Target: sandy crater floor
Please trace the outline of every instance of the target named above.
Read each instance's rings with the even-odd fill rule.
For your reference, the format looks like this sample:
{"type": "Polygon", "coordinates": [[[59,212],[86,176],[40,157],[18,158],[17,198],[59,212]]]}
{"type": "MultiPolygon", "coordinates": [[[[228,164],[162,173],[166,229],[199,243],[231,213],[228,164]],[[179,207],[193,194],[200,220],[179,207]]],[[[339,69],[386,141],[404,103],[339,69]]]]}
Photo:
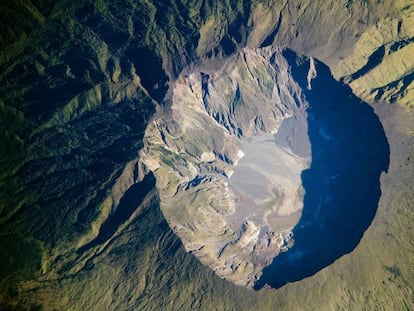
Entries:
{"type": "MultiPolygon", "coordinates": [[[[303,206],[303,197],[304,193],[301,178],[301,172],[309,167],[310,159],[309,152],[298,155],[293,152],[291,147],[276,140],[282,135],[274,134],[262,134],[244,140],[241,145],[244,155],[233,168],[233,173],[229,179],[229,188],[235,199],[237,207],[236,211],[228,220],[235,228],[239,228],[244,221],[251,221],[257,225],[268,225],[274,231],[286,230],[293,227],[299,220],[303,206]]],[[[301,128],[304,118],[299,118],[300,122],[290,122],[292,127],[301,128]]],[[[309,144],[306,132],[302,131],[300,142],[304,141],[309,144]]]]}

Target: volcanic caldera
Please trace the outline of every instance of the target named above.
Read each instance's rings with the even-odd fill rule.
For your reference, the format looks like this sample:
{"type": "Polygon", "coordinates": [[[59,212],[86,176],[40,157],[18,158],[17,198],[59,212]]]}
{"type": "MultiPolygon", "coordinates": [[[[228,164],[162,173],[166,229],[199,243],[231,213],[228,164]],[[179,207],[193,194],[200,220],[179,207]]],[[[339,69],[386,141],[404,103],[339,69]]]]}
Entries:
{"type": "MultiPolygon", "coordinates": [[[[331,97],[319,98],[321,91],[312,89],[312,84],[327,78],[317,78],[318,73],[313,58],[292,58],[292,53],[273,47],[258,49],[245,49],[223,61],[219,69],[203,65],[194,66],[183,73],[174,84],[171,97],[172,107],[159,113],[147,129],[145,137],[145,146],[141,153],[141,158],[146,167],[155,173],[161,201],[161,209],[170,226],[181,239],[187,251],[194,253],[202,263],[210,267],[220,276],[240,285],[251,287],[261,277],[263,268],[269,265],[279,253],[287,251],[294,244],[293,231],[301,218],[304,204],[313,193],[305,194],[304,181],[322,186],[319,179],[327,176],[313,176],[310,181],[304,178],[303,172],[315,166],[313,156],[320,160],[320,152],[327,150],[339,150],[335,145],[349,148],[350,141],[343,145],[340,137],[333,136],[331,127],[319,125],[318,134],[323,140],[332,141],[333,146],[311,147],[309,135],[314,135],[314,129],[308,129],[308,123],[312,124],[315,113],[307,114],[309,104],[305,94],[315,102],[333,101],[331,97]]],[[[379,195],[376,190],[370,208],[375,210],[379,195]]],[[[329,152],[323,156],[331,156],[341,162],[341,154],[333,154],[329,152]]],[[[350,161],[358,166],[358,154],[352,154],[350,161]]],[[[381,169],[373,169],[377,186],[381,169]]],[[[360,238],[367,226],[365,222],[356,236],[360,238]]],[[[335,82],[329,72],[322,73],[335,82]]],[[[373,217],[362,217],[369,223],[373,217]]],[[[335,162],[332,167],[344,167],[335,162]]],[[[335,174],[326,178],[336,179],[335,174]]],[[[309,206],[314,213],[320,212],[309,206]]]]}

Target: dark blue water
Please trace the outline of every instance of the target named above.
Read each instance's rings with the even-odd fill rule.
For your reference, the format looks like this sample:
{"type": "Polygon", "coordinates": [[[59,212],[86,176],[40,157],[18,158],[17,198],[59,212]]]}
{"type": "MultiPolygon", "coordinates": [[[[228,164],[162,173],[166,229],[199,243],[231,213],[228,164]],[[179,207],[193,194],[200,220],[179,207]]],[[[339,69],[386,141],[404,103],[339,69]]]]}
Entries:
{"type": "MultiPolygon", "coordinates": [[[[290,250],[277,256],[269,267],[265,268],[261,279],[257,281],[255,288],[260,288],[267,284],[276,289],[290,282],[294,282],[313,275],[356,247],[375,216],[381,192],[380,187],[380,174],[388,170],[389,160],[389,146],[382,125],[371,107],[353,95],[350,88],[334,80],[327,66],[317,62],[318,77],[312,82],[312,90],[304,93],[310,105],[308,112],[308,132],[311,144],[312,160],[310,168],[302,173],[302,180],[305,191],[303,214],[298,224],[293,230],[295,244],[290,250]]],[[[309,65],[308,60],[298,65],[296,54],[286,50],[285,55],[292,67],[292,73],[305,91],[307,72],[309,65]]]]}

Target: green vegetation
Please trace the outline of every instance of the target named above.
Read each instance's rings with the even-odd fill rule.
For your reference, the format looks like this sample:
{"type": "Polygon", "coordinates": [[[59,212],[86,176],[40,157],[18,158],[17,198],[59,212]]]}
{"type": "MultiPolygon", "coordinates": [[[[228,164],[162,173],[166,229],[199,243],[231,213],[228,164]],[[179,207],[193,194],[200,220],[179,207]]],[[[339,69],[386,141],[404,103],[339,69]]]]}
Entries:
{"type": "Polygon", "coordinates": [[[273,42],[319,58],[329,64],[337,77],[348,77],[364,66],[373,51],[383,45],[388,49],[395,43],[413,40],[413,7],[409,1],[354,1],[346,7],[343,1],[287,1],[283,8],[279,2],[272,0],[250,1],[143,0],[110,1],[98,0],[82,1],[23,0],[0,2],[0,184],[0,310],[101,310],[105,309],[168,310],[406,310],[414,308],[414,285],[413,181],[414,163],[405,159],[414,157],[413,115],[396,106],[383,108],[390,99],[406,107],[412,107],[412,63],[404,63],[394,68],[395,57],[411,50],[411,45],[387,56],[376,68],[351,86],[370,100],[381,99],[375,106],[384,125],[392,149],[390,170],[382,179],[382,197],[376,218],[356,250],[312,277],[276,290],[265,289],[258,292],[235,286],[217,277],[186,252],[163,218],[156,195],[146,197],[140,207],[105,241],[84,252],[79,251],[84,244],[96,237],[102,222],[117,209],[119,200],[133,182],[134,170],[125,170],[126,164],[137,160],[145,129],[155,111],[155,101],[162,105],[168,82],[173,80],[184,67],[200,58],[230,53],[232,49],[251,44],[258,47],[274,31],[280,12],[282,17],[273,42]],[[392,69],[393,81],[383,81],[382,73],[392,69]],[[390,12],[386,19],[383,12],[390,12]]]}

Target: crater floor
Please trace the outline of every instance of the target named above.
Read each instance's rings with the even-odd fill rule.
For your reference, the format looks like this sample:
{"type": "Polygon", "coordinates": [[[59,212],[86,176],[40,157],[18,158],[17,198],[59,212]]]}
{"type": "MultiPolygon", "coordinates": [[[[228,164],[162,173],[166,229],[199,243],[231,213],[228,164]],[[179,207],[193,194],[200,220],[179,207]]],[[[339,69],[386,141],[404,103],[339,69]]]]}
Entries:
{"type": "Polygon", "coordinates": [[[162,112],[147,129],[144,148],[141,155],[144,163],[157,176],[157,187],[160,193],[162,211],[171,227],[178,234],[187,250],[192,252],[206,265],[210,267],[220,276],[241,285],[251,287],[260,276],[263,268],[271,263],[274,257],[291,245],[292,229],[300,220],[304,193],[301,180],[301,172],[310,166],[310,145],[307,132],[306,114],[307,104],[303,99],[302,90],[293,79],[281,49],[269,47],[255,50],[245,49],[226,60],[220,68],[211,70],[205,65],[184,72],[175,83],[172,94],[172,105],[170,111],[162,112]]]}
{"type": "Polygon", "coordinates": [[[379,176],[388,166],[388,145],[379,120],[370,108],[356,97],[349,88],[334,80],[328,68],[310,58],[299,58],[292,52],[273,47],[258,49],[245,49],[225,60],[218,70],[206,65],[184,71],[173,86],[171,109],[163,112],[148,126],[145,136],[145,146],[141,153],[142,162],[156,175],[161,209],[170,226],[182,241],[185,248],[220,276],[242,286],[259,287],[268,284],[276,287],[312,275],[344,254],[354,249],[375,215],[380,193],[379,176]],[[376,140],[375,147],[369,144],[376,140]],[[294,250],[288,250],[295,244],[294,250]]]}
{"type": "MultiPolygon", "coordinates": [[[[272,231],[281,232],[291,229],[299,220],[302,208],[303,192],[300,175],[303,170],[307,168],[311,157],[302,157],[293,153],[289,147],[281,147],[277,142],[274,134],[262,134],[241,141],[241,149],[244,155],[233,168],[233,173],[229,179],[229,190],[233,195],[236,202],[236,211],[227,217],[232,229],[237,230],[244,221],[251,221],[256,224],[270,227],[272,231]]],[[[307,137],[307,132],[301,133],[307,137]]]]}

